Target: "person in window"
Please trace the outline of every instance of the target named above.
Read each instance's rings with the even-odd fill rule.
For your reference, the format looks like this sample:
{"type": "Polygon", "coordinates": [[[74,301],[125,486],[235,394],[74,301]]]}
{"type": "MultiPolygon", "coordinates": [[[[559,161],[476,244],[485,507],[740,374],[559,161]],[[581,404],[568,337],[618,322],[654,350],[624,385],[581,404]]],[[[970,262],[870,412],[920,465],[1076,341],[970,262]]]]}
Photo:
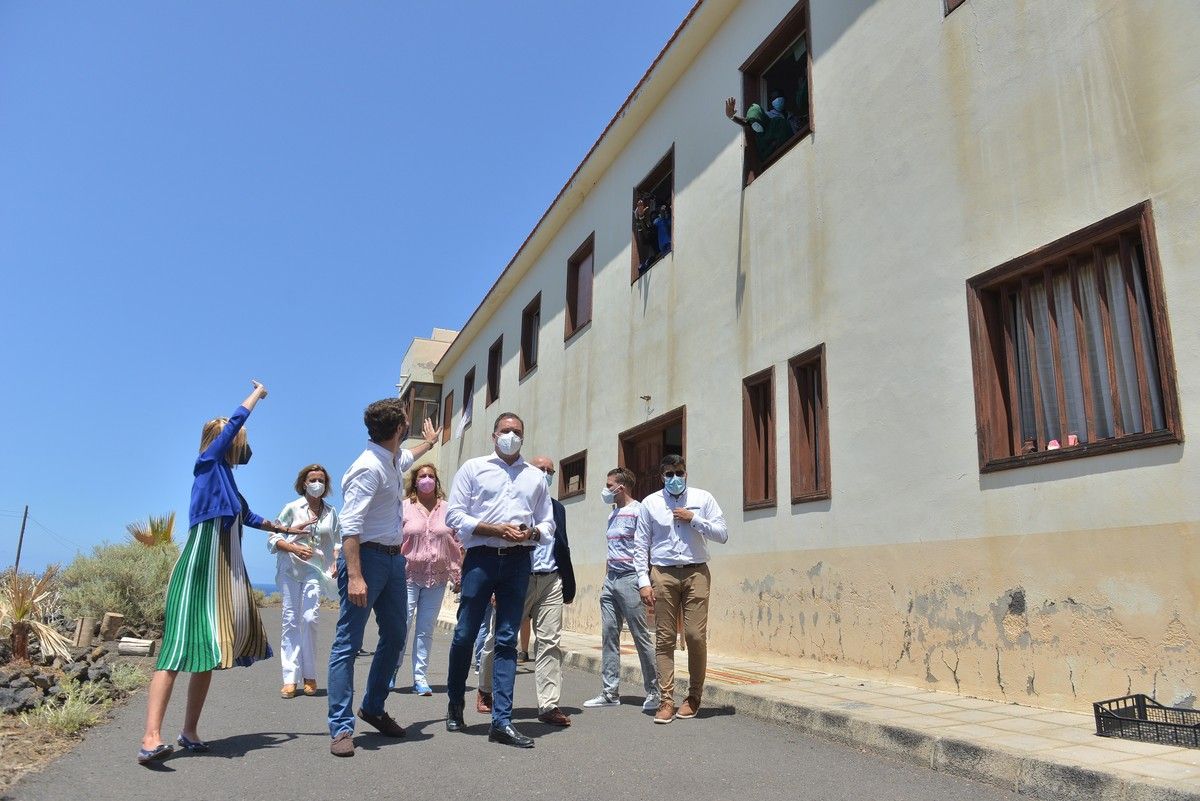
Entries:
{"type": "Polygon", "coordinates": [[[803,126],[802,122],[787,106],[786,99],[780,91],[772,91],[770,107],[765,111],[772,125],[776,119],[786,121],[790,132],[789,137],[799,132],[803,126]]]}
{"type": "Polygon", "coordinates": [[[657,234],[657,246],[660,254],[665,255],[671,251],[671,210],[669,205],[665,205],[660,206],[654,219],[654,223],[657,234]]]}
{"type": "Polygon", "coordinates": [[[332,577],[335,561],[335,546],[338,540],[338,519],[336,510],[323,500],[329,493],[330,479],[323,465],[311,464],[300,470],[293,487],[300,497],[283,508],[278,518],[285,526],[313,521],[303,536],[285,536],[281,533],[273,533],[268,540],[268,549],[277,559],[276,581],[282,600],[282,628],[280,644],[280,661],[282,670],[281,698],[289,699],[297,695],[297,684],[302,680],[304,696],[314,696],[317,690],[315,644],[321,595],[337,598],[336,582],[332,577]]]}
{"type": "Polygon", "coordinates": [[[645,195],[637,197],[633,213],[633,226],[639,254],[639,274],[645,272],[653,261],[659,257],[658,243],[658,233],[654,223],[655,211],[653,198],[645,195]]]}
{"type": "Polygon", "coordinates": [[[772,118],[756,103],[750,105],[744,117],[737,115],[736,101],[732,96],[726,99],[725,110],[726,116],[744,129],[754,148],[759,161],[765,161],[785,142],[792,136],[791,127],[782,115],[772,118]]]}
{"type": "Polygon", "coordinates": [[[236,487],[232,468],[249,463],[251,451],[243,425],[258,402],[267,396],[266,388],[254,380],[254,389],[230,417],[210,419],[203,427],[199,454],[193,469],[188,538],[173,569],[166,591],[165,623],[160,655],[150,684],[145,731],[136,761],[144,765],[170,756],[174,747],[161,741],[161,727],[178,671],[190,673],[185,716],[177,744],[189,752],[208,751],[208,746],[199,738],[197,727],[214,671],[247,665],[272,656],[247,575],[241,549],[243,525],[271,532],[296,535],[306,535],[306,526],[289,527],[254,514],[236,487]]]}

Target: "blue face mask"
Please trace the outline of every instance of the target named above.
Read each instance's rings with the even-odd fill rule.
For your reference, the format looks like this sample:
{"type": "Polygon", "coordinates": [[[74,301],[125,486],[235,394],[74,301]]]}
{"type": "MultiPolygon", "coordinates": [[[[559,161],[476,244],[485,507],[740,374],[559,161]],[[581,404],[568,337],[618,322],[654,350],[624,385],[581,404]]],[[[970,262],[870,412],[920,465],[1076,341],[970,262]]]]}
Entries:
{"type": "Polygon", "coordinates": [[[553,475],[546,473],[544,476],[544,480],[547,488],[552,490],[553,486],[554,479],[553,475]]]}
{"type": "Polygon", "coordinates": [[[781,97],[771,100],[771,104],[774,110],[781,112],[784,108],[785,104],[785,99],[781,97]]]}
{"type": "Polygon", "coordinates": [[[686,488],[686,482],[684,477],[678,476],[673,476],[666,479],[664,486],[668,493],[678,496],[682,494],[686,488]]]}

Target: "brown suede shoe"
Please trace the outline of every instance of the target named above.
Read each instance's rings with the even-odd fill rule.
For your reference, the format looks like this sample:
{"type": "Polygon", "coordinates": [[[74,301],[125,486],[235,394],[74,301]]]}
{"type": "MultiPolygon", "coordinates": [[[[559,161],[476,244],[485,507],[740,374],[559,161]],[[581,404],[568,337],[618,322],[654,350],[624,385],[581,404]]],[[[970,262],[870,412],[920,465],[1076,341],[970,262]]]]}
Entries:
{"type": "Polygon", "coordinates": [[[571,726],[571,720],[560,708],[556,706],[545,712],[538,715],[539,720],[550,725],[565,727],[571,726]]]}
{"type": "Polygon", "coordinates": [[[654,717],[654,724],[669,724],[675,717],[675,706],[672,700],[662,700],[654,717]]]}
{"type": "Polygon", "coordinates": [[[488,714],[492,713],[493,697],[492,693],[480,690],[477,692],[476,707],[476,711],[481,714],[488,714]]]}
{"type": "Polygon", "coordinates": [[[701,705],[700,699],[688,696],[678,710],[675,716],[681,719],[690,719],[695,717],[701,705]]]}
{"type": "Polygon", "coordinates": [[[340,757],[350,757],[354,756],[355,749],[351,732],[341,732],[331,741],[330,751],[332,755],[340,757]]]}
{"type": "Polygon", "coordinates": [[[296,688],[294,684],[284,684],[281,689],[281,697],[284,699],[293,699],[296,695],[296,688]]]}
{"type": "Polygon", "coordinates": [[[315,679],[305,679],[303,685],[303,694],[307,696],[315,696],[317,689],[317,683],[315,679]]]}

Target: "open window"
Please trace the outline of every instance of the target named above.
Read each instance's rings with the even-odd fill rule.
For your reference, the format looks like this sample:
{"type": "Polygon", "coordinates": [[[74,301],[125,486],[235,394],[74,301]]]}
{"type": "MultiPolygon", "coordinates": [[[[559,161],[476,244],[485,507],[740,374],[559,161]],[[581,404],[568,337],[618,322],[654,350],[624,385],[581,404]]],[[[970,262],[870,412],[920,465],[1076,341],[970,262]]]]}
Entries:
{"type": "Polygon", "coordinates": [[[635,188],[633,194],[631,284],[635,281],[673,249],[674,146],[667,153],[635,188]]]}
{"type": "Polygon", "coordinates": [[[471,424],[473,413],[473,398],[475,386],[475,368],[473,367],[464,375],[462,405],[462,415],[459,428],[464,429],[471,424]]]}
{"type": "Polygon", "coordinates": [[[441,442],[444,444],[449,442],[453,427],[453,409],[454,393],[452,391],[446,395],[442,411],[442,427],[441,442]]]}
{"type": "Polygon", "coordinates": [[[560,460],[558,473],[560,477],[559,492],[559,501],[585,494],[586,488],[586,450],[560,460]]]}
{"type": "Polygon", "coordinates": [[[496,340],[489,350],[487,376],[487,387],[485,408],[490,406],[499,398],[501,374],[503,335],[496,340]]]}
{"type": "Polygon", "coordinates": [[[795,6],[741,67],[743,78],[742,114],[745,120],[744,128],[747,141],[744,164],[744,184],[748,185],[792,147],[812,131],[810,31],[808,1],[795,6]]]}
{"type": "Polygon", "coordinates": [[[592,295],[594,271],[594,244],[595,236],[593,232],[567,261],[565,340],[569,340],[585,326],[591,322],[592,314],[592,295]]]}
{"type": "Polygon", "coordinates": [[[986,472],[1096,454],[1182,441],[1174,364],[1150,208],[1149,200],[968,280],[968,297],[981,472],[986,472]]]}
{"type": "Polygon", "coordinates": [[[540,325],[541,294],[540,291],[522,312],[520,361],[520,378],[522,379],[537,366],[539,345],[540,325]]]}
{"type": "Polygon", "coordinates": [[[773,368],[769,368],[743,380],[743,506],[745,510],[774,507],[776,503],[776,488],[775,422],[773,368]]]}
{"type": "Polygon", "coordinates": [[[944,16],[947,16],[965,2],[965,0],[944,0],[944,16]]]}
{"type": "Polygon", "coordinates": [[[423,424],[425,420],[429,420],[434,427],[438,426],[441,389],[441,385],[421,382],[413,382],[407,389],[402,399],[406,405],[409,422],[409,438],[418,438],[422,436],[423,424]]]}

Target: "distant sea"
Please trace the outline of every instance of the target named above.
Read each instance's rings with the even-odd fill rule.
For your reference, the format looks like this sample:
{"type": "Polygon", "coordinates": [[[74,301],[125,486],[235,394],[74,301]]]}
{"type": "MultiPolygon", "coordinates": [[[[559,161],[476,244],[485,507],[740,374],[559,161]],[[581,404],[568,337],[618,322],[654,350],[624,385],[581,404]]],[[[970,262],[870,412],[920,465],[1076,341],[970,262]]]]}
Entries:
{"type": "Polygon", "coordinates": [[[278,586],[274,583],[252,583],[252,588],[259,590],[265,594],[268,595],[278,592],[278,586]]]}

